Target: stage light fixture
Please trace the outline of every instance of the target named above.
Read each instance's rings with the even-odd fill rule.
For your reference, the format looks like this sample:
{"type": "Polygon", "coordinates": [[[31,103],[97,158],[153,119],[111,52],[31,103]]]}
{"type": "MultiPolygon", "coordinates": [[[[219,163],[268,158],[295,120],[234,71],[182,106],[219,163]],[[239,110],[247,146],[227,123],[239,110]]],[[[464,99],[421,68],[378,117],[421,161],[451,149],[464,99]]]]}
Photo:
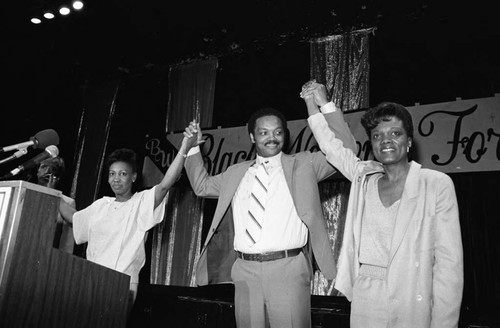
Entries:
{"type": "Polygon", "coordinates": [[[64,6],[65,7],[61,7],[59,10],[59,13],[64,16],[69,14],[70,13],[70,9],[69,8],[64,6]]]}
{"type": "MultiPolygon", "coordinates": [[[[61,6],[58,12],[60,15],[65,16],[71,13],[71,9],[69,8],[73,8],[73,9],[78,11],[82,9],[84,5],[83,1],[79,0],[72,0],[71,5],[71,7],[68,5],[61,6]]],[[[55,18],[53,11],[49,9],[43,13],[43,17],[46,19],[50,20],[55,18]]],[[[42,20],[36,17],[33,17],[30,19],[33,24],[41,24],[42,20]]]]}
{"type": "Polygon", "coordinates": [[[81,1],[74,1],[72,5],[75,10],[79,10],[83,8],[83,2],[81,1]]]}

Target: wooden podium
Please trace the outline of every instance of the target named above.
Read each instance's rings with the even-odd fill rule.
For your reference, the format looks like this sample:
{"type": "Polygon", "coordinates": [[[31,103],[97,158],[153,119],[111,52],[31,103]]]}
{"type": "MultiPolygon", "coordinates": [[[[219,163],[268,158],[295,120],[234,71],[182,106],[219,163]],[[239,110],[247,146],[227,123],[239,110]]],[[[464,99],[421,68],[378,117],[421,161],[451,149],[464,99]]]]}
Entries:
{"type": "Polygon", "coordinates": [[[0,327],[125,327],[127,323],[127,312],[129,288],[129,276],[53,248],[53,242],[56,225],[60,192],[23,181],[0,181],[0,327]]]}

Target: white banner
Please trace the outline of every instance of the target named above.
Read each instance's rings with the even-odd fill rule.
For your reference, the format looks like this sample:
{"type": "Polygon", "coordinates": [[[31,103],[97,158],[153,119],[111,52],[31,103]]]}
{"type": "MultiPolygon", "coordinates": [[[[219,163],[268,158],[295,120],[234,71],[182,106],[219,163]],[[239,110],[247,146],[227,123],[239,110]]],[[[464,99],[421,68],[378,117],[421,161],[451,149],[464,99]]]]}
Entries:
{"type": "MultiPolygon", "coordinates": [[[[493,97],[464,100],[426,105],[406,106],[413,118],[414,128],[413,158],[425,167],[451,173],[458,172],[492,171],[500,170],[500,94],[493,97]]],[[[202,148],[208,170],[212,175],[223,171],[232,164],[250,159],[255,157],[254,147],[249,138],[246,126],[205,130],[202,132],[207,140],[202,148]]],[[[305,150],[318,151],[317,145],[305,119],[287,122],[290,133],[290,143],[289,154],[305,150]]],[[[360,123],[360,119],[364,111],[358,111],[345,113],[345,119],[349,124],[358,144],[358,157],[365,159],[371,158],[370,145],[365,132],[360,123]]],[[[161,149],[159,139],[152,138],[146,141],[146,155],[151,157],[164,168],[170,163],[171,154],[166,155],[161,149]]],[[[180,144],[182,133],[168,134],[167,139],[176,147],[180,144]]]]}

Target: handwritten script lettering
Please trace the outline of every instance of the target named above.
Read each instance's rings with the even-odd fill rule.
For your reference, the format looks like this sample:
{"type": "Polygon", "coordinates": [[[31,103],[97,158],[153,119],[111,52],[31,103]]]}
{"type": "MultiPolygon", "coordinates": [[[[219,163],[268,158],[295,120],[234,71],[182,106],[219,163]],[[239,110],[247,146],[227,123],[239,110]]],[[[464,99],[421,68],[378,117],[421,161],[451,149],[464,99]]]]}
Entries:
{"type": "MultiPolygon", "coordinates": [[[[419,133],[424,137],[430,136],[435,130],[435,123],[432,119],[437,116],[445,116],[443,121],[448,122],[453,119],[455,122],[452,132],[451,140],[447,141],[447,145],[451,145],[450,154],[447,159],[441,160],[441,154],[432,154],[431,159],[432,163],[439,166],[447,165],[454,161],[460,149],[469,163],[478,163],[487,151],[486,143],[491,141],[491,136],[496,135],[491,128],[484,133],[480,131],[475,131],[468,135],[463,135],[462,131],[465,119],[473,114],[479,106],[475,105],[468,109],[461,111],[434,111],[429,113],[422,118],[418,126],[419,133]]],[[[497,159],[498,157],[498,139],[497,141],[497,159]]]]}

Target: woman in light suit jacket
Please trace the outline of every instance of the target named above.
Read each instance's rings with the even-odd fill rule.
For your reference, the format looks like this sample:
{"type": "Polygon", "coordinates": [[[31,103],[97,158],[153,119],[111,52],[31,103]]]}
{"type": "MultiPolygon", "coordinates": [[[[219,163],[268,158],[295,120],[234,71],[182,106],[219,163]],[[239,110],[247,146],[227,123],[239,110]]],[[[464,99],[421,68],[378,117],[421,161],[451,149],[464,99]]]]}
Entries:
{"type": "Polygon", "coordinates": [[[411,116],[404,106],[394,103],[383,103],[365,113],[361,121],[370,139],[376,161],[361,161],[351,150],[344,148],[342,143],[329,128],[327,122],[316,108],[327,98],[323,85],[314,85],[302,93],[307,103],[309,114],[308,122],[321,149],[325,153],[328,160],[352,182],[335,287],[351,301],[351,327],[458,327],[463,287],[463,254],[457,202],[453,182],[445,173],[423,168],[419,164],[407,158],[413,139],[413,125],[411,116]]]}

